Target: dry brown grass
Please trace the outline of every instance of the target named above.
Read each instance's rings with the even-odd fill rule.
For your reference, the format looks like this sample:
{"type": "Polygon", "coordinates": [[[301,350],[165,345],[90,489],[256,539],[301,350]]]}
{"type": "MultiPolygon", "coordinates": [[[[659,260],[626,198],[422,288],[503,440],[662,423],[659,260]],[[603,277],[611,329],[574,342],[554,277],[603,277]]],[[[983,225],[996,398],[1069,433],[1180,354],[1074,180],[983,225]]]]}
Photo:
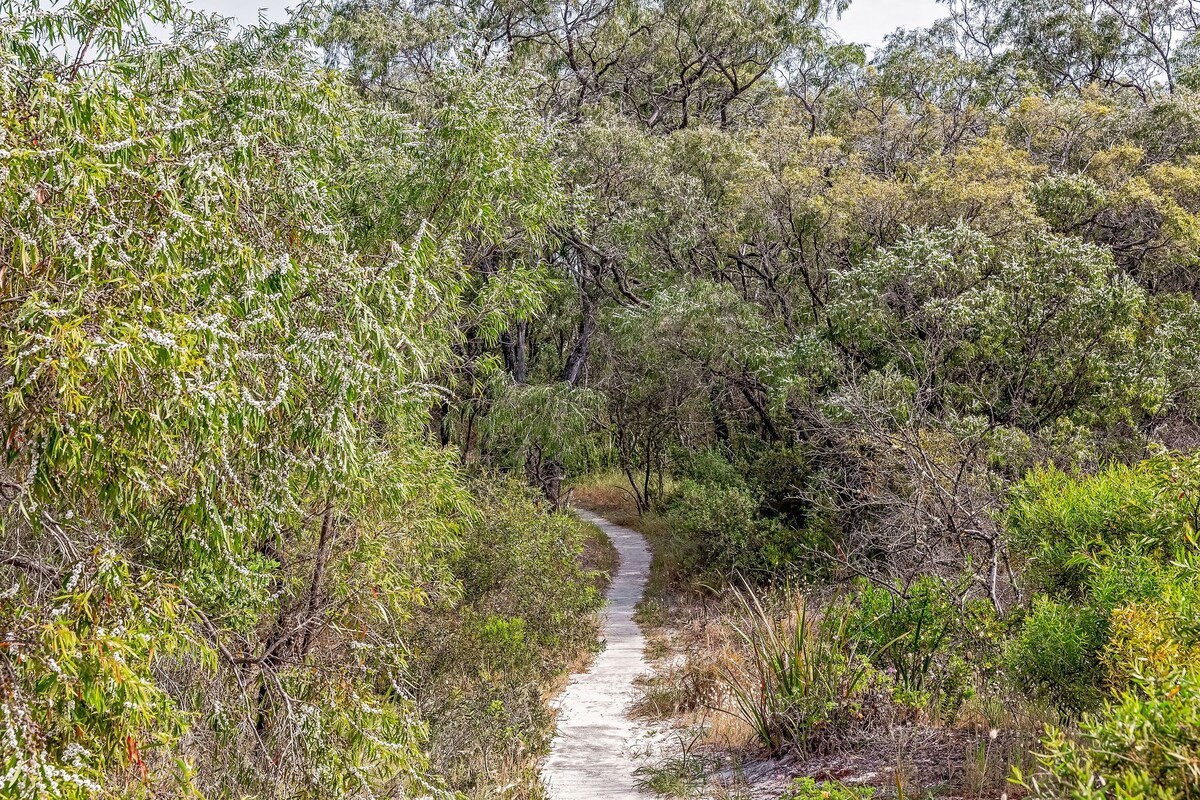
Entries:
{"type": "Polygon", "coordinates": [[[623,485],[625,478],[619,472],[609,472],[590,476],[569,490],[571,503],[592,511],[615,523],[632,527],[639,516],[634,498],[627,487],[623,485]]]}
{"type": "Polygon", "coordinates": [[[632,528],[653,540],[668,533],[662,518],[652,511],[639,514],[633,494],[629,490],[625,476],[617,470],[590,476],[570,489],[570,500],[572,504],[596,513],[617,524],[632,528]]]}
{"type": "Polygon", "coordinates": [[[753,731],[732,712],[734,703],[721,676],[745,657],[731,623],[732,607],[728,597],[671,594],[650,599],[644,604],[639,618],[647,632],[655,672],[641,683],[642,696],[635,706],[635,712],[643,717],[704,731],[697,744],[710,756],[724,757],[731,753],[746,754],[755,751],[753,731]]]}

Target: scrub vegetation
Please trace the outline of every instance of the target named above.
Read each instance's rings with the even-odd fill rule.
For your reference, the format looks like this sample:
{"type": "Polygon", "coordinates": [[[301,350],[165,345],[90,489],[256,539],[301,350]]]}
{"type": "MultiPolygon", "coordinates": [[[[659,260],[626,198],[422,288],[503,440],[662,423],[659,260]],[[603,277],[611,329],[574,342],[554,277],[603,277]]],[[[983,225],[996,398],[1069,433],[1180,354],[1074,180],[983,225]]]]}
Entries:
{"type": "Polygon", "coordinates": [[[681,752],[638,771],[645,786],[665,793],[791,797],[1191,798],[1200,796],[1200,45],[1200,10],[1187,0],[945,0],[945,18],[927,28],[897,31],[873,52],[838,39],[828,26],[848,0],[354,0],[300,5],[285,24],[241,28],[166,0],[0,0],[0,797],[27,798],[541,798],[536,768],[554,727],[546,697],[592,650],[611,547],[564,511],[574,501],[647,532],[656,549],[652,589],[641,614],[662,660],[637,709],[680,726],[681,752]]]}

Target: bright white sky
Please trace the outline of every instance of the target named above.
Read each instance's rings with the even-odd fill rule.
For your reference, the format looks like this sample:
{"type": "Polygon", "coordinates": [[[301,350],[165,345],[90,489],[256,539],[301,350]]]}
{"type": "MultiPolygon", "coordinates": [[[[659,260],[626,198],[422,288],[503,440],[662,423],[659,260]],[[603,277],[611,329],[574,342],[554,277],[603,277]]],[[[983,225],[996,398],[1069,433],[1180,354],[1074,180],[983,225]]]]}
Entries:
{"type": "MultiPolygon", "coordinates": [[[[833,21],[833,27],[848,41],[875,46],[882,44],[885,35],[898,27],[912,28],[926,25],[943,15],[944,9],[933,0],[852,0],[851,6],[840,21],[833,21]]],[[[233,17],[244,23],[253,23],[258,17],[261,8],[269,19],[282,20],[286,15],[285,7],[295,4],[295,0],[189,0],[194,7],[233,17]]]]}
{"type": "Polygon", "coordinates": [[[946,14],[947,9],[933,0],[852,0],[849,10],[838,20],[831,21],[832,26],[846,41],[875,46],[882,45],[885,35],[898,28],[916,28],[928,25],[946,14]]]}

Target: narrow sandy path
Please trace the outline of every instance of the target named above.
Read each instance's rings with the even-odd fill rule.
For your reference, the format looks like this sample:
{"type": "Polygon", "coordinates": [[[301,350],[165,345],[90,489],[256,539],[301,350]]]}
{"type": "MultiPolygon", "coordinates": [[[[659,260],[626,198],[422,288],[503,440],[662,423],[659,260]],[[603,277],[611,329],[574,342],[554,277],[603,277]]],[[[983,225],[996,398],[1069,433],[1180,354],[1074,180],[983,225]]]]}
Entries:
{"type": "Polygon", "coordinates": [[[642,598],[649,574],[651,555],[641,534],[586,512],[578,511],[580,518],[601,528],[610,537],[620,556],[618,571],[607,592],[608,604],[600,634],[606,645],[586,673],[573,676],[558,703],[557,734],[542,770],[542,779],[552,800],[617,800],[650,796],[639,792],[635,785],[633,753],[646,732],[626,715],[635,695],[634,678],[647,670],[644,637],[634,619],[635,606],[642,598]]]}

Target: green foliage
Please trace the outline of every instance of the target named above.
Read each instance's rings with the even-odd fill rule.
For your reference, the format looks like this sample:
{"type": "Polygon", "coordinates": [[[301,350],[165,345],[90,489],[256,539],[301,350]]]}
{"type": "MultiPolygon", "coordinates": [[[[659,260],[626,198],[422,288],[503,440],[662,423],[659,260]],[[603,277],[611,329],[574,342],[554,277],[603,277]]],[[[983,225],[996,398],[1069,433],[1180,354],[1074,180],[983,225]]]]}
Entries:
{"type": "Polygon", "coordinates": [[[979,674],[987,674],[998,653],[995,613],[990,603],[976,599],[959,604],[954,586],[933,578],[924,578],[900,594],[866,583],[861,584],[851,606],[849,621],[850,634],[871,657],[872,664],[892,677],[903,698],[929,706],[952,720],[961,704],[973,693],[972,668],[979,674]]]}
{"type": "Polygon", "coordinates": [[[572,516],[550,513],[527,488],[512,480],[490,475],[475,482],[479,513],[461,533],[460,546],[451,564],[458,591],[418,612],[408,640],[415,653],[407,668],[408,678],[418,689],[417,701],[430,725],[430,749],[434,768],[451,785],[471,796],[484,796],[502,780],[517,785],[529,785],[536,760],[548,745],[553,723],[542,697],[543,686],[562,672],[566,664],[595,645],[594,615],[603,600],[580,563],[586,531],[572,516]]]}
{"type": "Polygon", "coordinates": [[[1180,664],[1195,664],[1200,656],[1200,589],[1197,584],[1198,573],[1194,556],[1190,561],[1188,576],[1164,588],[1160,595],[1122,605],[1111,612],[1109,623],[1110,637],[1102,656],[1109,684],[1117,687],[1126,686],[1138,675],[1161,677],[1169,674],[1180,664]]]}
{"type": "Polygon", "coordinates": [[[1036,798],[1079,798],[1083,800],[1150,798],[1191,798],[1200,793],[1200,774],[1195,767],[1200,756],[1200,684],[1192,672],[1187,670],[1159,678],[1142,677],[1094,716],[1083,720],[1077,740],[1054,728],[1048,730],[1038,757],[1039,768],[1029,775],[1016,774],[1014,780],[1036,798]]]}
{"type": "Polygon", "coordinates": [[[782,525],[779,521],[760,514],[761,499],[745,487],[723,487],[681,480],[670,499],[665,515],[671,534],[665,546],[672,573],[678,578],[693,578],[718,582],[732,575],[742,575],[755,582],[768,582],[774,577],[793,571],[803,558],[803,552],[798,545],[798,534],[782,525]]]}
{"type": "Polygon", "coordinates": [[[1077,607],[1045,597],[1037,597],[1017,636],[1010,643],[1005,654],[1007,673],[1020,690],[1051,704],[1070,715],[1095,707],[1103,698],[1103,672],[1099,654],[1107,639],[1107,619],[1090,609],[1077,607]]]}
{"type": "Polygon", "coordinates": [[[786,525],[797,528],[806,527],[811,535],[826,521],[820,518],[820,511],[805,494],[812,489],[814,481],[810,455],[800,447],[775,446],[750,455],[744,469],[747,482],[760,490],[763,496],[762,505],[765,514],[779,518],[786,525]]]}
{"type": "Polygon", "coordinates": [[[1153,477],[1147,469],[1116,465],[1095,475],[1077,480],[1058,470],[1035,470],[1014,488],[1007,518],[1007,527],[1014,545],[1028,560],[1028,575],[1040,589],[1079,599],[1086,595],[1097,568],[1097,557],[1118,548],[1132,544],[1154,547],[1164,542],[1170,534],[1153,510],[1158,493],[1153,477]]]}
{"type": "Polygon", "coordinates": [[[1030,187],[1029,193],[1040,214],[1052,227],[1062,229],[1077,225],[1097,212],[1104,202],[1106,194],[1093,178],[1085,175],[1050,175],[1030,187]]]}
{"type": "MultiPolygon", "coordinates": [[[[54,595],[50,609],[28,604],[18,583],[0,599],[0,613],[14,631],[5,643],[4,675],[6,694],[0,733],[6,743],[0,765],[4,771],[0,789],[8,796],[87,798],[105,790],[114,772],[145,776],[172,763],[189,720],[175,697],[156,680],[156,673],[178,658],[194,659],[212,670],[216,655],[191,629],[177,590],[165,575],[152,573],[133,578],[128,564],[110,551],[79,560],[54,595]]],[[[162,784],[183,794],[193,789],[187,769],[180,769],[162,784]]]]}
{"type": "Polygon", "coordinates": [[[733,461],[716,448],[692,453],[676,453],[675,470],[680,476],[662,505],[663,516],[671,532],[662,545],[663,564],[670,579],[718,585],[733,575],[762,584],[815,569],[810,557],[814,539],[821,540],[820,518],[812,513],[808,503],[798,498],[809,475],[806,462],[796,451],[777,447],[747,454],[744,459],[733,461]]]}
{"type": "Polygon", "coordinates": [[[1054,469],[1034,471],[1013,489],[1006,525],[1014,545],[1028,561],[1028,575],[1040,589],[1079,599],[1088,598],[1109,609],[1124,601],[1160,595],[1178,574],[1196,540],[1197,476],[1200,472],[1196,456],[1165,453],[1131,467],[1115,465],[1090,476],[1075,479],[1054,469]]]}
{"type": "MultiPolygon", "coordinates": [[[[590,576],[584,572],[580,556],[585,535],[581,523],[570,516],[551,513],[518,483],[496,477],[476,484],[482,516],[463,537],[461,547],[452,565],[465,597],[470,598],[471,615],[497,621],[503,614],[509,619],[502,627],[524,631],[532,652],[540,651],[557,656],[587,648],[592,633],[579,623],[600,606],[602,597],[591,585],[590,576]]],[[[556,667],[536,664],[542,675],[553,675],[556,667]]]]}
{"type": "Polygon", "coordinates": [[[1081,414],[1089,423],[1098,416],[1122,416],[1161,400],[1135,394],[1144,381],[1139,371],[1155,365],[1127,359],[1132,345],[1138,341],[1138,322],[1145,305],[1145,292],[1117,269],[1104,249],[1036,232],[1002,243],[962,225],[914,233],[879,256],[836,274],[830,313],[842,341],[860,350],[876,369],[900,368],[918,374],[937,397],[929,399],[965,414],[987,414],[991,419],[1032,431],[1050,417],[1081,414]]]}
{"type": "Polygon", "coordinates": [[[747,478],[738,467],[714,447],[697,452],[678,454],[675,459],[677,470],[681,476],[699,485],[717,488],[731,488],[744,489],[748,487],[747,478]]]}
{"type": "Polygon", "coordinates": [[[826,781],[818,782],[810,777],[801,777],[793,780],[783,796],[783,800],[869,800],[875,796],[875,787],[865,786],[852,786],[832,781],[826,781]]]}
{"type": "Polygon", "coordinates": [[[1027,560],[1026,577],[1034,587],[1048,593],[1037,597],[1006,657],[1009,675],[1022,688],[1073,714],[1097,706],[1109,686],[1120,689],[1136,674],[1162,675],[1184,662],[1199,640],[1195,624],[1197,585],[1195,556],[1196,458],[1165,453],[1132,467],[1115,465],[1091,476],[1072,478],[1055,470],[1035,470],[1014,489],[1006,523],[1014,544],[1027,560]]]}
{"type": "MultiPolygon", "coordinates": [[[[66,3],[52,9],[19,0],[0,4],[1,201],[6,211],[0,230],[0,427],[5,436],[0,523],[5,575],[20,592],[0,605],[0,628],[29,631],[29,640],[6,642],[0,665],[7,742],[3,791],[42,797],[178,792],[303,797],[385,794],[428,785],[424,719],[404,683],[412,615],[430,598],[454,590],[453,555],[473,505],[450,452],[431,449],[422,434],[437,379],[456,362],[465,322],[485,332],[538,307],[546,283],[535,252],[564,207],[549,129],[498,75],[446,76],[449,100],[409,102],[402,112],[368,102],[313,57],[306,16],[287,26],[229,34],[221,24],[166,3],[66,3]],[[465,258],[477,248],[495,246],[511,257],[507,280],[477,281],[465,258]],[[172,41],[154,47],[142,24],[151,18],[177,24],[172,41]]],[[[561,613],[579,616],[582,600],[561,613]]]]}
{"type": "Polygon", "coordinates": [[[967,692],[967,661],[990,678],[1000,615],[1013,618],[1005,669],[1014,686],[1073,715],[1145,674],[1159,680],[1196,655],[1200,456],[1164,453],[1134,466],[1150,446],[1195,447],[1200,362],[1193,336],[1200,319],[1200,121],[1197,16],[1184,2],[973,0],[948,6],[951,19],[894,36],[873,54],[834,40],[820,16],[847,7],[841,0],[627,0],[566,5],[360,0],[302,7],[287,24],[238,31],[165,0],[0,0],[0,577],[2,792],[44,797],[198,795],[306,798],[532,790],[532,761],[549,725],[540,686],[587,644],[597,597],[579,564],[579,532],[497,474],[518,471],[557,506],[562,482],[597,466],[621,470],[640,512],[661,511],[672,529],[660,558],[678,582],[866,576],[901,596],[867,588],[823,621],[746,606],[745,715],[773,750],[840,725],[873,679],[856,647],[895,675],[897,692],[952,712],[967,692]],[[143,21],[172,28],[168,42],[154,42],[143,21]]]}
{"type": "Polygon", "coordinates": [[[546,385],[513,384],[507,377],[498,377],[491,387],[491,400],[479,425],[483,449],[493,464],[511,469],[524,469],[532,484],[544,486],[551,500],[557,500],[558,482],[583,471],[597,460],[597,442],[593,432],[603,399],[594,392],[562,382],[546,385]]]}

